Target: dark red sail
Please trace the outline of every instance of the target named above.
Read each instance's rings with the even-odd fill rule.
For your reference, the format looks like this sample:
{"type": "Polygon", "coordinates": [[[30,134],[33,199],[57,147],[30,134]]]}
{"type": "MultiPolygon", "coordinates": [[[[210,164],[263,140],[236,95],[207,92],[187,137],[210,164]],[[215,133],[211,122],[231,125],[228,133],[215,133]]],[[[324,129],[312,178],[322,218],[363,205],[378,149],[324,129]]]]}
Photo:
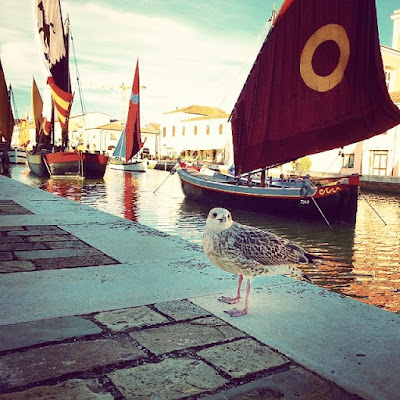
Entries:
{"type": "Polygon", "coordinates": [[[126,144],[125,142],[126,161],[127,161],[140,151],[139,150],[144,146],[141,140],[140,123],[140,115],[139,76],[139,65],[137,60],[137,63],[133,82],[132,89],[129,102],[129,107],[127,120],[125,128],[125,132],[126,144]]]}
{"type": "Polygon", "coordinates": [[[277,18],[260,52],[232,113],[231,117],[236,171],[241,173],[294,160],[305,155],[317,153],[363,140],[381,133],[400,123],[400,110],[392,103],[386,88],[381,57],[376,17],[375,0],[333,0],[329,1],[313,0],[286,0],[279,11],[277,18]]]}

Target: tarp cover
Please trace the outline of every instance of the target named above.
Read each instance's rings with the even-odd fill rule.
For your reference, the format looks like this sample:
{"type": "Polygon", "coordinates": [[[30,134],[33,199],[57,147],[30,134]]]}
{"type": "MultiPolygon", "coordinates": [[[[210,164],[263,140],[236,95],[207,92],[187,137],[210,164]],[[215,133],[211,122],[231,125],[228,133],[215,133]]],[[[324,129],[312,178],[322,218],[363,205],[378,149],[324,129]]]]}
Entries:
{"type": "Polygon", "coordinates": [[[363,140],[383,132],[400,123],[400,111],[391,101],[386,87],[380,50],[376,16],[375,0],[286,0],[282,6],[239,97],[231,116],[236,172],[241,173],[294,160],[303,156],[320,152],[363,140]]]}

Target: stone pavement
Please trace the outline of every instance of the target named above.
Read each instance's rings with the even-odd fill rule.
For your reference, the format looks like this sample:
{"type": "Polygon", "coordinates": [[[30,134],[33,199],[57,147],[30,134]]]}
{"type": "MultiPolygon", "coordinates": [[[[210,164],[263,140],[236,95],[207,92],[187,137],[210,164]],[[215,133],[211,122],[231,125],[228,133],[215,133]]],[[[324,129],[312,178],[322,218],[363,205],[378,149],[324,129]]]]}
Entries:
{"type": "Polygon", "coordinates": [[[252,314],[237,319],[228,317],[222,312],[226,305],[215,300],[221,292],[235,291],[236,281],[210,265],[196,246],[145,227],[86,207],[0,176],[0,400],[39,399],[236,399],[394,399],[399,392],[398,365],[400,320],[398,316],[287,278],[259,280],[255,288],[252,314]]]}

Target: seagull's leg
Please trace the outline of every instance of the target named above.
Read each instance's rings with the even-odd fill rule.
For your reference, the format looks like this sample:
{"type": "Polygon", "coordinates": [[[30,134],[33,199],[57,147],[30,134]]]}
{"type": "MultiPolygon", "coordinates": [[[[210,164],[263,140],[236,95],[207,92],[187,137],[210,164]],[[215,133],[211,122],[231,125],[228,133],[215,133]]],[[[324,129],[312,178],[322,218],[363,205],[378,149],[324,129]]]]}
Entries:
{"type": "Polygon", "coordinates": [[[236,297],[227,297],[223,296],[218,299],[220,301],[229,304],[234,304],[238,303],[241,299],[241,288],[243,280],[243,275],[239,275],[238,282],[238,287],[236,297]]]}
{"type": "Polygon", "coordinates": [[[244,309],[241,310],[237,309],[236,308],[225,312],[226,313],[232,317],[237,317],[248,314],[249,312],[249,303],[251,288],[251,279],[248,278],[247,281],[246,296],[245,300],[245,304],[244,309]]]}

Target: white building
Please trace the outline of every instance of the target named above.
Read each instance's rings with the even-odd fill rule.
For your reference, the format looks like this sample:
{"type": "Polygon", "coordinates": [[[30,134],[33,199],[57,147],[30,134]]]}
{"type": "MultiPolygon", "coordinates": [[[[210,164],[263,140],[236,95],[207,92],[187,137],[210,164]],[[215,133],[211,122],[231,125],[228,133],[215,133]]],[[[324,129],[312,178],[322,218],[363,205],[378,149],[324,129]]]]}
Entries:
{"type": "Polygon", "coordinates": [[[231,140],[231,127],[228,121],[229,115],[219,108],[195,105],[187,107],[178,109],[163,114],[160,130],[160,155],[163,157],[177,157],[181,156],[188,159],[215,162],[222,162],[228,157],[225,150],[228,144],[231,140]]]}
{"type": "Polygon", "coordinates": [[[100,112],[91,112],[83,114],[70,117],[69,122],[69,148],[76,148],[79,144],[82,145],[85,150],[93,152],[96,151],[104,152],[105,148],[102,142],[102,138],[99,127],[104,125],[110,123],[110,117],[108,114],[100,112]]]}

